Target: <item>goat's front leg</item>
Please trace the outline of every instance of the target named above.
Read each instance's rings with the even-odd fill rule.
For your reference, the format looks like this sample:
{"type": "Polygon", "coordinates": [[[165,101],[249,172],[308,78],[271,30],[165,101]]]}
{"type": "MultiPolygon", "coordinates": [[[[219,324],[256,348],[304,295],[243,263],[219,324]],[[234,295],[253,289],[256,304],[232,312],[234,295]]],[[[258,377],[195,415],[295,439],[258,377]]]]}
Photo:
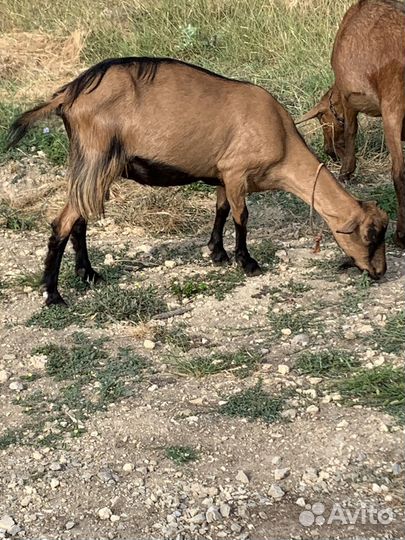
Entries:
{"type": "Polygon", "coordinates": [[[343,100],[345,125],[344,126],[344,137],[345,151],[339,176],[339,180],[345,181],[349,179],[355,170],[356,166],[355,144],[358,127],[357,115],[359,114],[355,111],[343,100]]]}
{"type": "Polygon", "coordinates": [[[48,243],[48,252],[45,261],[45,267],[42,281],[45,289],[46,305],[66,304],[58,291],[58,282],[60,267],[64,251],[70,235],[73,226],[80,216],[72,208],[68,203],[57,218],[52,222],[52,234],[48,243]]]}
{"type": "Polygon", "coordinates": [[[221,264],[229,262],[229,257],[224,248],[223,243],[223,234],[224,228],[230,209],[230,205],[226,196],[226,192],[224,186],[218,186],[217,191],[216,214],[213,228],[208,246],[211,251],[211,258],[214,264],[221,264]]]}
{"type": "Polygon", "coordinates": [[[243,269],[247,275],[252,276],[261,274],[261,270],[256,260],[251,257],[248,251],[246,240],[247,234],[247,230],[248,212],[245,197],[246,195],[243,178],[232,181],[226,184],[226,193],[232,212],[235,228],[236,235],[235,256],[235,260],[243,269]]]}
{"type": "Polygon", "coordinates": [[[399,247],[405,248],[405,167],[401,139],[401,135],[405,112],[398,109],[393,110],[387,103],[386,107],[382,106],[382,116],[386,143],[392,159],[392,177],[396,191],[398,208],[397,215],[397,219],[396,242],[399,247]]]}
{"type": "Polygon", "coordinates": [[[86,240],[87,224],[86,220],[83,218],[79,218],[74,224],[71,233],[71,240],[75,253],[75,266],[76,274],[85,282],[92,283],[96,283],[103,280],[102,276],[95,271],[92,267],[89,259],[86,240]]]}

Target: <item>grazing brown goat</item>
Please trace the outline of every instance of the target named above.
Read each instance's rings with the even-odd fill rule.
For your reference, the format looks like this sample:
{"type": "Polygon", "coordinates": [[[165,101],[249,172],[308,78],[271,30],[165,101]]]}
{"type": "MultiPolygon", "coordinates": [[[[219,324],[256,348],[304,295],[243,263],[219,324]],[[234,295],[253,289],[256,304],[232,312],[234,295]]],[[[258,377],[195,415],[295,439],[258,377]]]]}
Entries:
{"type": "Polygon", "coordinates": [[[355,140],[357,132],[357,117],[359,112],[372,116],[381,116],[387,144],[392,160],[392,176],[398,200],[398,214],[396,240],[401,247],[405,248],[405,167],[401,139],[405,140],[405,4],[395,0],[361,0],[348,10],[343,19],[335,39],[332,55],[332,66],[335,76],[335,82],[318,104],[301,119],[297,123],[318,117],[323,127],[325,150],[332,158],[338,157],[342,163],[340,178],[346,180],[354,172],[356,164],[355,151],[355,140]]]}
{"type": "Polygon", "coordinates": [[[51,100],[20,116],[10,130],[10,145],[15,145],[34,122],[52,113],[62,116],[70,141],[70,178],[68,202],[54,222],[45,264],[44,281],[48,305],[64,302],[57,289],[59,269],[66,243],[71,236],[76,255],[76,271],[83,279],[95,281],[99,277],[90,265],[86,245],[86,227],[89,216],[102,214],[105,200],[112,182],[120,177],[130,178],[142,184],[157,186],[170,186],[202,181],[218,186],[216,220],[209,245],[215,263],[229,259],[223,247],[223,227],[231,208],[236,230],[235,259],[249,275],[259,272],[259,265],[249,254],[246,243],[248,213],[245,201],[246,193],[278,189],[292,192],[314,207],[329,225],[339,245],[360,269],[376,278],[384,274],[386,268],[384,236],[387,225],[387,215],[373,203],[362,203],[345,191],[325,167],[318,171],[319,163],[296,130],[293,120],[283,107],[264,89],[249,83],[232,80],[174,59],[124,58],[104,61],[88,70],[58,91],[51,100]]]}

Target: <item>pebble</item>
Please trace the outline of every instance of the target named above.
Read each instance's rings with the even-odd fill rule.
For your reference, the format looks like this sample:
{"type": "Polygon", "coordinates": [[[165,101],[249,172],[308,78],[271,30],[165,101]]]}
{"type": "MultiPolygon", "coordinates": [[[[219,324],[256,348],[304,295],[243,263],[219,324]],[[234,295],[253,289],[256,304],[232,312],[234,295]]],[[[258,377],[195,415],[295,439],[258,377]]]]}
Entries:
{"type": "Polygon", "coordinates": [[[287,409],[281,412],[281,416],[284,418],[293,419],[297,416],[297,410],[292,408],[291,409],[287,409]]]}
{"type": "Polygon", "coordinates": [[[125,463],[122,468],[124,472],[129,472],[133,471],[134,467],[132,463],[125,463]]]}
{"type": "Polygon", "coordinates": [[[25,508],[26,507],[30,504],[31,500],[32,499],[28,496],[22,499],[21,498],[20,505],[25,508]]]}
{"type": "Polygon", "coordinates": [[[49,469],[52,471],[58,471],[62,468],[60,463],[58,462],[53,462],[49,465],[49,469]]]}
{"type": "Polygon", "coordinates": [[[311,414],[315,414],[319,412],[319,407],[318,407],[314,405],[311,405],[307,407],[306,411],[311,414]]]}
{"type": "Polygon", "coordinates": [[[65,528],[66,530],[70,530],[75,526],[75,522],[73,521],[68,521],[67,523],[66,521],[65,528]]]}
{"type": "Polygon", "coordinates": [[[112,515],[112,511],[107,507],[105,507],[100,509],[99,508],[98,515],[101,520],[106,520],[110,519],[112,515]]]}
{"type": "Polygon", "coordinates": [[[145,341],[144,339],[143,345],[145,349],[152,350],[155,348],[156,344],[154,341],[147,339],[145,341]]]}
{"type": "Polygon", "coordinates": [[[195,514],[190,520],[191,523],[197,524],[201,524],[205,522],[205,514],[203,513],[197,513],[199,514],[195,514]]]}
{"type": "Polygon", "coordinates": [[[296,504],[301,507],[305,507],[306,506],[306,502],[304,498],[302,497],[301,497],[296,500],[296,504]]]}
{"type": "Polygon", "coordinates": [[[50,485],[52,489],[54,489],[60,485],[60,483],[58,479],[54,478],[52,478],[50,482],[50,485]]]}
{"type": "Polygon", "coordinates": [[[290,371],[290,370],[289,366],[283,364],[279,364],[281,365],[278,365],[278,371],[281,375],[285,375],[289,373],[290,371]]]}
{"type": "Polygon", "coordinates": [[[277,500],[277,499],[281,499],[285,494],[281,487],[276,484],[272,484],[268,492],[269,496],[277,500]]]}
{"type": "Polygon", "coordinates": [[[10,390],[11,390],[15,391],[20,392],[24,389],[24,386],[22,382],[20,381],[12,381],[9,386],[10,390]]]}
{"type": "Polygon", "coordinates": [[[7,532],[9,532],[16,524],[14,520],[11,516],[7,515],[3,515],[0,519],[0,529],[2,529],[6,531],[7,532]]]}
{"type": "Polygon", "coordinates": [[[205,518],[208,523],[212,523],[214,521],[221,519],[221,515],[217,506],[211,506],[207,509],[206,513],[205,518]]]}
{"type": "Polygon", "coordinates": [[[120,516],[118,515],[112,514],[110,518],[110,521],[114,523],[120,520],[120,516]]]}
{"type": "Polygon", "coordinates": [[[219,510],[222,516],[222,517],[226,518],[229,517],[231,510],[231,509],[230,505],[224,503],[220,505],[219,510]]]}
{"type": "Polygon", "coordinates": [[[0,384],[3,384],[7,382],[10,377],[10,373],[5,370],[0,370],[0,384]]]}
{"type": "Polygon", "coordinates": [[[279,456],[274,456],[271,461],[273,465],[278,465],[281,461],[281,457],[279,456]]]}
{"type": "Polygon", "coordinates": [[[276,469],[274,472],[274,476],[276,481],[281,480],[287,477],[290,473],[290,469],[288,468],[283,468],[279,469],[276,469]]]}
{"type": "Polygon", "coordinates": [[[297,345],[304,346],[308,345],[310,340],[308,335],[306,334],[296,334],[291,340],[291,344],[293,345],[297,345]]]}
{"type": "Polygon", "coordinates": [[[250,482],[249,478],[246,473],[242,470],[239,470],[237,475],[236,476],[236,480],[245,484],[247,484],[250,482]]]}
{"type": "Polygon", "coordinates": [[[285,328],[281,329],[281,334],[284,336],[288,336],[292,334],[292,332],[290,328],[285,328]]]}
{"type": "Polygon", "coordinates": [[[176,262],[172,260],[166,260],[164,264],[166,268],[172,269],[173,268],[176,266],[176,262]]]}
{"type": "Polygon", "coordinates": [[[233,523],[232,522],[231,527],[232,532],[238,533],[241,532],[242,528],[238,523],[233,523]]]}

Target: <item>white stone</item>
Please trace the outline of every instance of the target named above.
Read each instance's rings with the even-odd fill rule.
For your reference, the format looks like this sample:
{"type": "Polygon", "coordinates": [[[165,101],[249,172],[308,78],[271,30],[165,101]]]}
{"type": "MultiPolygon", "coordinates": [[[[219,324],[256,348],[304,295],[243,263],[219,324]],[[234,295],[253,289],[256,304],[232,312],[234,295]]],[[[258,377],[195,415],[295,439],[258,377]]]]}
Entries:
{"type": "Polygon", "coordinates": [[[19,392],[23,390],[24,388],[24,386],[22,382],[18,381],[12,381],[9,386],[10,390],[13,390],[19,392]]]}
{"type": "Polygon", "coordinates": [[[315,414],[319,412],[319,407],[318,407],[314,405],[309,405],[311,406],[307,407],[306,411],[311,414],[315,414]]]}
{"type": "Polygon", "coordinates": [[[224,503],[220,505],[220,511],[221,515],[225,518],[229,517],[231,509],[231,508],[228,504],[224,503]]]}
{"type": "Polygon", "coordinates": [[[147,339],[145,339],[143,343],[144,348],[149,350],[153,350],[155,348],[156,344],[154,341],[147,339]]]}
{"type": "Polygon", "coordinates": [[[289,373],[290,371],[290,370],[289,366],[283,364],[279,364],[281,365],[278,365],[278,371],[280,374],[285,375],[289,373]]]}
{"type": "Polygon", "coordinates": [[[296,500],[296,504],[301,507],[305,507],[306,503],[305,499],[302,497],[301,497],[296,500]]]}
{"type": "Polygon", "coordinates": [[[7,532],[16,524],[14,520],[11,516],[7,515],[3,515],[0,519],[0,529],[2,529],[6,531],[7,532]]]}
{"type": "Polygon", "coordinates": [[[101,520],[107,520],[111,518],[112,514],[111,510],[107,507],[104,507],[98,510],[98,515],[101,520]]]}
{"type": "Polygon", "coordinates": [[[52,478],[50,482],[50,485],[52,489],[53,489],[57,488],[60,484],[59,480],[55,478],[52,478]]]}
{"type": "Polygon", "coordinates": [[[285,494],[281,487],[276,484],[272,484],[269,490],[268,494],[273,498],[277,500],[277,499],[281,499],[285,494]]]}
{"type": "Polygon", "coordinates": [[[274,476],[276,481],[281,480],[287,477],[290,473],[290,469],[288,468],[283,468],[279,469],[276,469],[274,472],[274,476]]]}
{"type": "Polygon", "coordinates": [[[247,484],[250,482],[249,478],[243,470],[239,470],[237,475],[236,476],[236,480],[237,480],[242,483],[247,484]]]}
{"type": "Polygon", "coordinates": [[[134,467],[132,463],[125,463],[122,468],[124,472],[129,472],[133,471],[134,467]]]}
{"type": "Polygon", "coordinates": [[[176,266],[176,262],[172,260],[166,260],[164,264],[165,266],[166,267],[170,269],[174,268],[176,266]]]}
{"type": "Polygon", "coordinates": [[[10,377],[10,373],[5,370],[0,370],[0,384],[3,384],[7,382],[10,377]]]}

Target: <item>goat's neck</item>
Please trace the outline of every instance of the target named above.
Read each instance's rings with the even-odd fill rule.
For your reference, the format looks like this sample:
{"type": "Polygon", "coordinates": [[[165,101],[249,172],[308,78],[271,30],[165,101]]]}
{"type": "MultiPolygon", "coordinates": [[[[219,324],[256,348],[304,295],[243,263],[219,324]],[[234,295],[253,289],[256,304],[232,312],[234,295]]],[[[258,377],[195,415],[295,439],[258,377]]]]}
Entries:
{"type": "Polygon", "coordinates": [[[355,198],[346,191],[337,181],[324,165],[320,169],[314,192],[314,187],[317,171],[319,164],[318,160],[306,149],[308,154],[301,155],[302,159],[290,159],[284,163],[281,173],[282,177],[279,182],[279,188],[292,193],[310,205],[314,202],[314,208],[328,224],[332,228],[340,225],[354,215],[359,211],[359,205],[355,198]]]}

